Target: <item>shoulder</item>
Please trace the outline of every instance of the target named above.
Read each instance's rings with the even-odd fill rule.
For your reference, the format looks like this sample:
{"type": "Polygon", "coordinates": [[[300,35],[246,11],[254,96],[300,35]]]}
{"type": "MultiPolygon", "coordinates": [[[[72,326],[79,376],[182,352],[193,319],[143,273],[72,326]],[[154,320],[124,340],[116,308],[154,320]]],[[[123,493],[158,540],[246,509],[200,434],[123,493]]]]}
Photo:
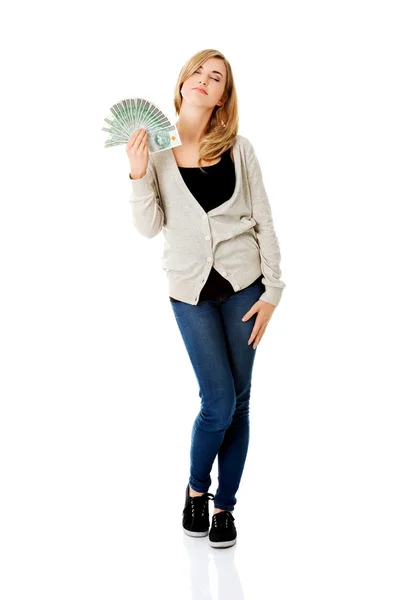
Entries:
{"type": "Polygon", "coordinates": [[[237,134],[236,139],[236,143],[239,145],[243,152],[246,157],[246,158],[250,158],[254,153],[254,148],[252,144],[249,139],[245,136],[237,134]]]}

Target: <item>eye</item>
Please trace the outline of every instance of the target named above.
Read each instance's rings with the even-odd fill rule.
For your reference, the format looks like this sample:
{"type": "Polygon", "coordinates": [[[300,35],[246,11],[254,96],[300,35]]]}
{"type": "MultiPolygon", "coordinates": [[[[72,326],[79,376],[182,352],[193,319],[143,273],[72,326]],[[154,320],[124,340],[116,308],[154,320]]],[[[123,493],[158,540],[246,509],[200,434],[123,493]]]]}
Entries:
{"type": "MultiPolygon", "coordinates": [[[[211,77],[211,79],[215,80],[215,81],[219,82],[221,80],[211,77]]],[[[196,73],[200,73],[199,69],[194,72],[196,73]]]]}

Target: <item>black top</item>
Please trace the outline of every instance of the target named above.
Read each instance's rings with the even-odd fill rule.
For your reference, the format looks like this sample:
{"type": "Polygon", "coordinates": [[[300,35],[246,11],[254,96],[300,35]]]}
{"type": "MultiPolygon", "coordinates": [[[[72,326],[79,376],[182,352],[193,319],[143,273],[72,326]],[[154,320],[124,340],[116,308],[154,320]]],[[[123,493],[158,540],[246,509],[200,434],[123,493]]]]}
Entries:
{"type": "MultiPolygon", "coordinates": [[[[209,212],[232,197],[236,186],[235,167],[230,155],[231,149],[227,149],[223,154],[219,162],[209,166],[203,167],[206,173],[201,172],[200,167],[178,167],[187,187],[202,207],[205,212],[209,212]]],[[[212,266],[209,276],[200,293],[199,302],[206,300],[218,300],[220,295],[227,296],[236,293],[229,281],[221,275],[212,266]]],[[[261,274],[251,285],[261,280],[263,276],[261,274]]],[[[170,297],[170,301],[176,301],[174,298],[170,297]]]]}

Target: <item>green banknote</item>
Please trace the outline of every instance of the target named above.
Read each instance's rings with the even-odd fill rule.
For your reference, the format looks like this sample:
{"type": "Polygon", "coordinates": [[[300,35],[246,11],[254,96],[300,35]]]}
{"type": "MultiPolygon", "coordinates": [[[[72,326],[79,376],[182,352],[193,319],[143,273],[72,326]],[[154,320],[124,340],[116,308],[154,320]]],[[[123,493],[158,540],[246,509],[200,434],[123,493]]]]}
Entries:
{"type": "Polygon", "coordinates": [[[134,132],[139,129],[146,129],[148,136],[148,145],[150,153],[162,151],[182,144],[176,127],[160,109],[154,103],[142,98],[135,98],[133,99],[125,99],[118,102],[111,107],[109,115],[104,119],[105,123],[102,130],[108,134],[104,147],[110,147],[127,143],[134,132]]]}

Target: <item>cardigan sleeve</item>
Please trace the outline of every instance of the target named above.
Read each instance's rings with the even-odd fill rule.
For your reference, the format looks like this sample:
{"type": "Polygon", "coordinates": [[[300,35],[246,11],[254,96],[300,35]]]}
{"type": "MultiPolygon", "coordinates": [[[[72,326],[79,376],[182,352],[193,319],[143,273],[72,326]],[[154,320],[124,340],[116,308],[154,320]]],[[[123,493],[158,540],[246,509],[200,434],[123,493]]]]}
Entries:
{"type": "Polygon", "coordinates": [[[264,184],[260,165],[254,149],[250,143],[247,163],[248,179],[251,197],[252,209],[252,215],[256,222],[254,227],[260,251],[261,267],[263,275],[262,283],[265,285],[265,292],[261,295],[259,299],[272,304],[278,306],[284,289],[286,285],[281,278],[282,275],[280,266],[281,256],[279,242],[275,232],[273,219],[269,201],[264,184]]]}
{"type": "Polygon", "coordinates": [[[132,221],[135,228],[139,233],[145,237],[150,238],[155,237],[162,229],[165,220],[161,197],[155,173],[149,162],[146,173],[141,179],[133,179],[129,176],[131,187],[131,191],[129,200],[132,212],[132,221]]]}

